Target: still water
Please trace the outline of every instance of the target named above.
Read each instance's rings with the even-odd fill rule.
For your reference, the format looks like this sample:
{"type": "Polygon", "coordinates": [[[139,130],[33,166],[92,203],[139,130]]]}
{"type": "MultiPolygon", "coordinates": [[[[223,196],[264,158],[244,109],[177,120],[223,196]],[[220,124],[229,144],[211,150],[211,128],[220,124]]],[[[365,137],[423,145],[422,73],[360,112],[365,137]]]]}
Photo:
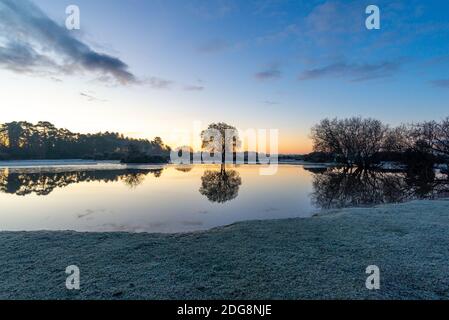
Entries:
{"type": "Polygon", "coordinates": [[[171,233],[203,230],[247,220],[276,219],[295,217],[309,217],[321,209],[374,205],[384,203],[401,202],[419,198],[433,198],[448,195],[448,179],[432,172],[424,177],[397,172],[364,172],[356,170],[344,170],[321,166],[279,165],[277,174],[269,176],[260,175],[259,165],[226,166],[225,170],[216,165],[168,166],[128,166],[115,163],[52,163],[18,162],[14,163],[0,163],[0,231],[64,230],[109,232],[113,231],[171,233]]]}
{"type": "Polygon", "coordinates": [[[68,166],[24,167],[16,167],[0,168],[0,230],[14,231],[23,230],[125,231],[130,232],[183,232],[207,229],[245,220],[297,217],[309,217],[314,210],[309,196],[312,190],[312,174],[300,166],[281,165],[276,176],[259,176],[259,166],[246,165],[237,167],[227,166],[224,175],[218,166],[211,165],[175,166],[170,165],[161,167],[145,166],[132,167],[119,165],[100,165],[82,166],[73,164],[68,166]]]}

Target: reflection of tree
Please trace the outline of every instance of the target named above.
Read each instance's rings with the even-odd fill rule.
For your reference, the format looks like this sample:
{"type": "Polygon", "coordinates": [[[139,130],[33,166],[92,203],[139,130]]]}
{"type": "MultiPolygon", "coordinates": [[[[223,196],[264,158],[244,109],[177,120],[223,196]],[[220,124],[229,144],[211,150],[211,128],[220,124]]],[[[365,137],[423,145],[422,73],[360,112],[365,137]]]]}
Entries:
{"type": "Polygon", "coordinates": [[[410,173],[400,172],[394,172],[372,171],[356,169],[348,169],[344,170],[334,169],[329,169],[326,172],[314,175],[313,186],[312,201],[319,207],[327,209],[360,206],[367,206],[380,204],[401,202],[413,199],[433,198],[448,190],[449,181],[445,179],[435,179],[435,175],[426,178],[419,176],[410,176],[410,173]]]}
{"type": "Polygon", "coordinates": [[[152,169],[147,171],[151,172],[156,178],[157,178],[161,177],[163,170],[164,169],[152,169]]]}
{"type": "Polygon", "coordinates": [[[327,171],[328,169],[327,167],[321,166],[305,166],[307,165],[303,166],[304,170],[317,174],[319,173],[323,173],[327,171]]]}
{"type": "Polygon", "coordinates": [[[202,183],[201,187],[199,191],[201,194],[207,197],[209,201],[213,202],[222,203],[235,199],[238,195],[239,188],[242,182],[240,176],[238,172],[234,170],[225,170],[223,165],[220,171],[213,171],[209,170],[205,171],[201,179],[202,183]]]}
{"type": "Polygon", "coordinates": [[[120,177],[121,181],[123,181],[127,186],[131,188],[135,188],[140,185],[144,181],[147,174],[148,173],[129,173],[131,174],[127,174],[120,177]]]}
{"type": "Polygon", "coordinates": [[[83,182],[91,182],[95,181],[106,182],[113,182],[122,181],[130,187],[134,188],[144,181],[145,177],[151,172],[155,177],[159,177],[163,169],[133,169],[78,171],[11,171],[6,169],[0,171],[0,192],[23,196],[31,194],[42,195],[48,195],[55,189],[65,187],[71,184],[83,182]]]}
{"type": "Polygon", "coordinates": [[[191,166],[179,166],[175,168],[177,169],[175,170],[185,173],[187,173],[191,171],[193,167],[191,166]]]}

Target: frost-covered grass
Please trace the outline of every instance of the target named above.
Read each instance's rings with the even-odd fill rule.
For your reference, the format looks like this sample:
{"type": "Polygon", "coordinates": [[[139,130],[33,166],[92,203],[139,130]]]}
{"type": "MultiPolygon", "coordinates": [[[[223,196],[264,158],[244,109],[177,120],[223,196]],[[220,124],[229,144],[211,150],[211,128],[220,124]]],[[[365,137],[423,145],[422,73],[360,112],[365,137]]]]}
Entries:
{"type": "Polygon", "coordinates": [[[173,235],[110,233],[41,232],[0,232],[0,298],[7,299],[187,299],[327,299],[335,298],[376,299],[449,299],[449,201],[436,201],[417,201],[405,204],[391,205],[368,209],[345,209],[307,219],[245,222],[205,232],[173,235]],[[65,268],[73,263],[81,268],[81,289],[78,293],[65,290],[65,268]],[[375,264],[381,269],[381,290],[369,291],[365,288],[366,266],[375,264]]]}

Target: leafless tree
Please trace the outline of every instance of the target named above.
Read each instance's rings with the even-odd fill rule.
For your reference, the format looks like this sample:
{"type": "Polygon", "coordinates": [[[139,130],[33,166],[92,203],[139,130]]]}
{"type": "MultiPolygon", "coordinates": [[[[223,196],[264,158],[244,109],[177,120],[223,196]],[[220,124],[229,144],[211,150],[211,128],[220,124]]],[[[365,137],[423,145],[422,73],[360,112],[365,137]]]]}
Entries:
{"type": "Polygon", "coordinates": [[[379,121],[371,118],[365,119],[358,117],[343,119],[335,119],[331,120],[327,119],[322,120],[319,124],[313,127],[311,137],[314,144],[314,151],[330,153],[335,155],[338,161],[343,163],[348,166],[356,166],[366,168],[372,166],[376,156],[383,150],[386,140],[387,134],[389,129],[379,121]]]}
{"type": "Polygon", "coordinates": [[[414,130],[413,134],[415,138],[421,147],[426,149],[437,156],[449,157],[449,117],[448,117],[439,122],[433,121],[423,122],[418,124],[414,126],[414,130]]]}

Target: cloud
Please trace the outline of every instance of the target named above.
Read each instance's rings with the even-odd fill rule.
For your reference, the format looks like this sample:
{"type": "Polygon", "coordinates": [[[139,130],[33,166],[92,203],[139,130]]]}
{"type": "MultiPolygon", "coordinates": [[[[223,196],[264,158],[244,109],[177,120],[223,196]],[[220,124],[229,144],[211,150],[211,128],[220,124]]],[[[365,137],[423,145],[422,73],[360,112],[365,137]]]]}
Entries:
{"type": "Polygon", "coordinates": [[[82,92],[80,92],[80,96],[82,96],[86,98],[87,98],[87,100],[91,102],[96,101],[103,102],[107,102],[107,100],[98,98],[93,95],[93,94],[82,92]]]}
{"type": "Polygon", "coordinates": [[[383,62],[375,64],[353,64],[342,62],[340,62],[313,69],[306,70],[299,75],[299,80],[309,80],[330,77],[335,77],[346,78],[352,81],[363,81],[392,76],[400,68],[400,64],[396,62],[383,62]]]}
{"type": "Polygon", "coordinates": [[[353,33],[358,33],[363,31],[364,21],[366,17],[364,14],[366,6],[362,3],[358,2],[332,1],[327,1],[315,7],[305,19],[305,24],[304,26],[307,32],[313,32],[313,34],[332,35],[340,33],[344,34],[353,33]]]}
{"type": "Polygon", "coordinates": [[[154,89],[167,89],[171,88],[174,84],[174,82],[173,81],[160,78],[156,77],[152,77],[148,79],[143,82],[149,85],[154,89]]]}
{"type": "Polygon", "coordinates": [[[315,53],[319,49],[325,50],[338,48],[339,50],[346,49],[353,49],[353,43],[363,38],[358,36],[366,31],[364,24],[365,14],[364,16],[365,8],[361,2],[353,1],[339,1],[331,0],[317,4],[312,1],[297,4],[298,10],[307,13],[304,15],[299,15],[297,19],[290,21],[276,31],[272,31],[268,34],[258,37],[256,41],[260,44],[284,41],[294,42],[300,45],[303,50],[307,48],[313,48],[311,55],[315,53]]]}
{"type": "Polygon", "coordinates": [[[255,74],[255,77],[260,80],[268,80],[277,79],[281,77],[282,73],[280,70],[279,65],[277,64],[273,64],[260,71],[255,74]]]}
{"type": "Polygon", "coordinates": [[[271,100],[265,100],[263,103],[267,105],[278,105],[279,103],[279,102],[271,100]]]}
{"type": "Polygon", "coordinates": [[[187,91],[203,91],[205,89],[204,86],[194,85],[188,85],[184,87],[184,90],[187,91]]]}
{"type": "Polygon", "coordinates": [[[0,66],[16,72],[42,75],[71,74],[77,73],[92,72],[99,74],[99,79],[112,79],[121,84],[138,83],[137,79],[129,70],[128,65],[118,58],[94,51],[91,47],[74,37],[70,31],[54,22],[38,7],[28,0],[17,1],[13,0],[0,0],[0,66]]]}
{"type": "Polygon", "coordinates": [[[435,80],[431,81],[431,83],[434,87],[443,88],[448,88],[449,90],[449,79],[437,79],[439,80],[435,80]]]}

